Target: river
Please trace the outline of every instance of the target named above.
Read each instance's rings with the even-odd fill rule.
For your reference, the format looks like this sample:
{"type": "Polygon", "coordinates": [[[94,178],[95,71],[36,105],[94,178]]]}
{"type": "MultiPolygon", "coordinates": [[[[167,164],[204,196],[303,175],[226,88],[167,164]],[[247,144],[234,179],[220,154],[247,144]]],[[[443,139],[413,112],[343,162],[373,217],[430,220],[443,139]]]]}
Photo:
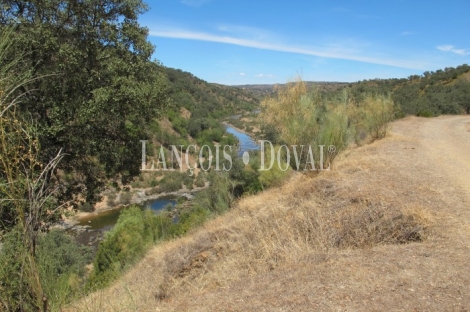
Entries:
{"type": "Polygon", "coordinates": [[[240,157],[245,151],[258,150],[261,148],[258,145],[250,136],[243,132],[237,129],[232,126],[226,124],[225,126],[227,133],[229,133],[233,135],[238,139],[239,143],[239,151],[238,153],[240,157]]]}
{"type": "MultiPolygon", "coordinates": [[[[102,238],[103,233],[113,228],[117,221],[121,212],[125,207],[124,207],[101,212],[98,214],[93,214],[88,217],[82,218],[75,228],[77,232],[77,240],[84,244],[96,246],[98,241],[102,238]]],[[[234,135],[239,140],[239,149],[238,153],[240,156],[246,151],[257,150],[260,148],[253,139],[248,135],[229,125],[225,125],[226,131],[234,135]]],[[[176,206],[176,198],[173,196],[160,197],[160,198],[147,201],[142,204],[143,209],[151,209],[156,212],[162,210],[168,205],[176,206]]]]}

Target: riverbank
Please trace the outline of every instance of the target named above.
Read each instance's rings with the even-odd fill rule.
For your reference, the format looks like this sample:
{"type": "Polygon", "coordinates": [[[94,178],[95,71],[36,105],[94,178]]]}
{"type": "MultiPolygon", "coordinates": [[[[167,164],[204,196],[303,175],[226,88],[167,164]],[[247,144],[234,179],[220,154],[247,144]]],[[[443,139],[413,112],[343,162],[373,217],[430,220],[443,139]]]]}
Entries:
{"type": "Polygon", "coordinates": [[[250,137],[254,142],[257,137],[256,132],[257,131],[250,132],[244,131],[246,130],[241,129],[238,127],[225,121],[223,121],[222,124],[227,127],[231,127],[232,128],[238,132],[242,133],[250,137]]]}
{"type": "MultiPolygon", "coordinates": [[[[190,200],[193,198],[195,193],[204,189],[208,186],[206,182],[206,185],[202,187],[195,187],[190,190],[185,187],[177,191],[169,192],[163,192],[155,194],[151,194],[152,188],[130,188],[129,191],[133,196],[125,201],[120,197],[125,193],[123,192],[112,194],[116,198],[115,202],[122,204],[114,205],[109,205],[109,195],[105,192],[101,201],[95,204],[92,211],[81,211],[75,212],[71,215],[63,218],[64,219],[55,226],[65,229],[69,229],[77,225],[83,221],[99,217],[124,208],[134,204],[138,204],[140,205],[148,201],[156,200],[163,197],[173,196],[176,197],[180,196],[190,200]]],[[[232,131],[228,131],[237,137],[241,151],[259,149],[251,134],[226,122],[221,123],[228,129],[232,131]]]]}
{"type": "Polygon", "coordinates": [[[106,196],[103,197],[103,200],[96,205],[94,211],[90,212],[79,211],[70,216],[66,217],[55,225],[55,227],[61,228],[66,230],[74,227],[84,220],[100,217],[102,215],[136,204],[140,205],[148,201],[156,200],[160,198],[172,196],[177,197],[183,197],[191,201],[194,197],[194,193],[198,192],[207,187],[197,187],[191,190],[186,189],[170,192],[164,192],[150,195],[146,195],[147,188],[143,189],[133,189],[133,196],[128,204],[124,204],[113,206],[106,205],[106,196]]]}

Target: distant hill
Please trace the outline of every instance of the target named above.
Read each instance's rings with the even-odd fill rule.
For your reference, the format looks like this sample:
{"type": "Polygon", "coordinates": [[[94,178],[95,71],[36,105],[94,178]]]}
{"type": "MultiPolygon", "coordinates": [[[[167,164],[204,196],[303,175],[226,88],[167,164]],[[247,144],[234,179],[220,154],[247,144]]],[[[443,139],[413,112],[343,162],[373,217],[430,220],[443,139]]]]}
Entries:
{"type": "Polygon", "coordinates": [[[361,81],[350,85],[351,91],[354,96],[360,96],[366,93],[390,93],[394,101],[401,109],[401,113],[405,115],[432,116],[443,114],[458,114],[470,112],[470,66],[466,64],[455,67],[449,67],[442,70],[433,71],[427,71],[420,75],[413,75],[403,79],[377,79],[361,81]]]}
{"type": "MultiPolygon", "coordinates": [[[[457,114],[470,112],[470,65],[464,64],[454,68],[450,67],[434,71],[427,71],[420,75],[413,75],[407,78],[375,79],[359,81],[354,83],[338,82],[320,82],[306,81],[307,85],[316,87],[322,92],[333,94],[347,88],[353,96],[360,97],[367,93],[389,93],[404,115],[410,114],[424,116],[433,116],[441,114],[457,114]]],[[[176,69],[165,67],[164,70],[168,78],[170,89],[169,95],[172,103],[178,110],[183,107],[191,112],[195,117],[205,117],[218,118],[253,110],[257,108],[264,97],[272,95],[275,91],[276,86],[281,86],[286,84],[253,84],[229,86],[207,82],[196,77],[191,73],[176,69]]]]}
{"type": "MultiPolygon", "coordinates": [[[[276,86],[282,86],[286,84],[248,84],[246,85],[237,85],[233,86],[244,90],[251,91],[256,97],[262,98],[270,95],[274,93],[276,86]]],[[[320,82],[306,81],[305,83],[309,86],[316,86],[322,91],[335,91],[348,85],[350,83],[340,82],[320,82]]]]}

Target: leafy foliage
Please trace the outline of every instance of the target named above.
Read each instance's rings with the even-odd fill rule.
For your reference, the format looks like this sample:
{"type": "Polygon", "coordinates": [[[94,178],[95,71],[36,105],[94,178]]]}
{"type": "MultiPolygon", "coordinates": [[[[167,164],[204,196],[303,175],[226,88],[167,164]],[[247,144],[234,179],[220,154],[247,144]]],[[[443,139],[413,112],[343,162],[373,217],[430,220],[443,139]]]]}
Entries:
{"type": "Polygon", "coordinates": [[[152,234],[151,222],[148,222],[148,218],[145,218],[139,206],[134,206],[127,209],[123,210],[120,215],[115,227],[111,231],[106,233],[105,238],[100,244],[97,254],[94,261],[94,270],[89,281],[93,288],[105,285],[110,281],[117,277],[123,270],[127,268],[143,255],[146,249],[154,240],[152,234]]]}
{"type": "Polygon", "coordinates": [[[40,77],[20,90],[26,94],[20,110],[30,112],[38,127],[42,161],[46,162],[62,148],[67,155],[59,168],[74,173],[74,181],[65,184],[63,200],[70,199],[75,193],[85,193],[85,201],[91,203],[96,201],[96,194],[103,186],[104,178],[120,175],[125,181],[139,172],[139,163],[134,159],[139,150],[139,141],[142,137],[142,125],[159,113],[166,100],[165,93],[166,80],[159,63],[149,61],[154,49],[146,39],[148,31],[137,23],[137,16],[147,9],[141,1],[114,0],[98,1],[74,1],[53,0],[49,1],[4,1],[0,11],[0,24],[14,26],[15,40],[10,53],[0,60],[0,65],[7,64],[19,54],[25,55],[25,60],[14,67],[17,72],[31,72],[33,76],[40,77]]]}
{"type": "MultiPolygon", "coordinates": [[[[60,231],[53,231],[40,237],[35,258],[43,291],[41,298],[47,298],[51,308],[58,309],[74,297],[84,282],[85,266],[91,259],[91,250],[87,247],[77,245],[72,238],[60,231]]],[[[22,309],[30,311],[37,310],[38,306],[32,292],[26,291],[30,286],[29,280],[22,277],[25,270],[23,256],[28,253],[22,239],[23,234],[20,227],[16,227],[5,236],[4,245],[0,253],[0,292],[0,305],[2,309],[14,311],[22,309]]]]}
{"type": "Polygon", "coordinates": [[[91,254],[91,248],[79,245],[74,242],[73,238],[58,230],[55,230],[42,236],[39,241],[37,256],[38,266],[40,273],[41,281],[45,294],[49,300],[51,308],[55,309],[63,306],[77,295],[84,284],[86,270],[85,265],[89,263],[92,259],[91,254]]]}

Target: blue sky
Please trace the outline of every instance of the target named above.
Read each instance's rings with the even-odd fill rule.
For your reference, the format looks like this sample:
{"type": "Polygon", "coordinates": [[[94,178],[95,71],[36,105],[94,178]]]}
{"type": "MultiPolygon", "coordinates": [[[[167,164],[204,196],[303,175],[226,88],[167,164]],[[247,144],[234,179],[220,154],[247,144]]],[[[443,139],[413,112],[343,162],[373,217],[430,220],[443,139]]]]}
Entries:
{"type": "Polygon", "coordinates": [[[352,82],[365,79],[382,78],[405,78],[411,75],[470,63],[470,0],[435,1],[431,0],[336,1],[292,0],[288,1],[242,0],[161,0],[148,2],[150,10],[139,18],[139,22],[150,30],[149,40],[156,46],[154,57],[166,66],[181,69],[209,82],[231,85],[284,83],[300,75],[304,80],[352,82]]]}

